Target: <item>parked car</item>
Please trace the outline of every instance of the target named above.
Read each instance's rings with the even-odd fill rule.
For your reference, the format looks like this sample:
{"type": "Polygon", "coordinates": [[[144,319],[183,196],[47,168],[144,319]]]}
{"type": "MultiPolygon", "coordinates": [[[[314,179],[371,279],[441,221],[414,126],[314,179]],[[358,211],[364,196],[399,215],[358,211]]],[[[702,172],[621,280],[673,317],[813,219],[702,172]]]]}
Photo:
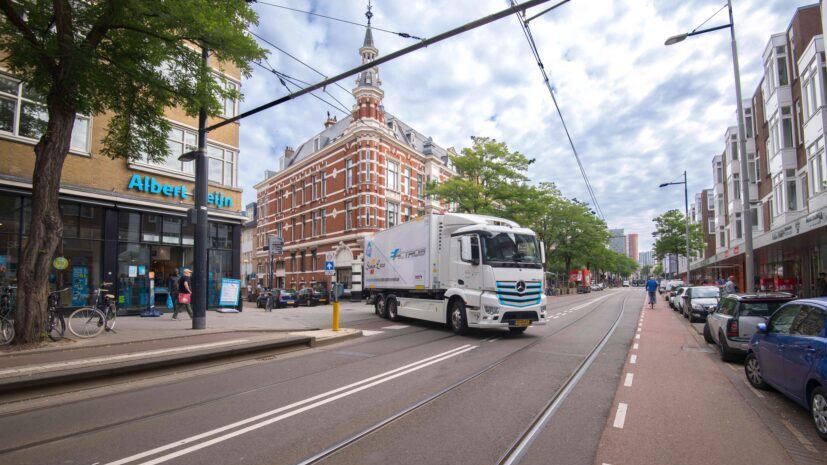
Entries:
{"type": "Polygon", "coordinates": [[[590,293],[591,291],[591,287],[583,284],[578,284],[577,287],[576,292],[579,294],[586,293],[590,293]]]}
{"type": "Polygon", "coordinates": [[[310,288],[305,288],[298,291],[296,295],[296,306],[304,305],[309,307],[318,305],[320,301],[319,295],[314,289],[310,288]]]}
{"type": "Polygon", "coordinates": [[[630,285],[628,280],[624,280],[622,284],[623,287],[630,287],[630,285]]]}
{"type": "Polygon", "coordinates": [[[663,294],[665,291],[666,284],[669,282],[665,279],[661,279],[659,282],[658,286],[658,290],[660,294],[663,294]]]}
{"type": "Polygon", "coordinates": [[[767,323],[758,323],[756,332],[750,340],[745,366],[745,373],[748,381],[754,388],[765,389],[771,386],[810,411],[817,432],[822,439],[827,441],[827,330],[824,325],[827,321],[827,297],[795,300],[783,305],[771,316],[767,323]]]}
{"type": "Polygon", "coordinates": [[[683,287],[679,286],[675,286],[670,290],[667,298],[669,305],[673,310],[678,311],[679,309],[676,304],[676,297],[683,291],[683,287]]]}
{"type": "Polygon", "coordinates": [[[693,286],[685,288],[680,300],[680,310],[684,317],[693,322],[697,320],[704,321],[710,312],[714,311],[717,307],[721,296],[721,292],[719,288],[715,286],[693,286]]]}
{"type": "Polygon", "coordinates": [[[731,294],[722,298],[717,308],[708,315],[704,329],[704,338],[708,342],[719,346],[722,360],[731,361],[737,357],[745,355],[749,348],[749,341],[757,329],[757,325],[763,323],[782,305],[795,299],[794,295],[787,293],[759,293],[755,294],[731,294]]]}
{"type": "Polygon", "coordinates": [[[681,280],[672,280],[668,281],[664,289],[664,293],[668,297],[672,295],[673,295],[675,288],[679,286],[685,286],[686,284],[681,280]]]}
{"type": "Polygon", "coordinates": [[[290,306],[298,306],[295,291],[282,289],[274,289],[261,292],[257,300],[257,308],[266,308],[267,298],[272,295],[275,303],[274,308],[282,308],[290,306]]]}

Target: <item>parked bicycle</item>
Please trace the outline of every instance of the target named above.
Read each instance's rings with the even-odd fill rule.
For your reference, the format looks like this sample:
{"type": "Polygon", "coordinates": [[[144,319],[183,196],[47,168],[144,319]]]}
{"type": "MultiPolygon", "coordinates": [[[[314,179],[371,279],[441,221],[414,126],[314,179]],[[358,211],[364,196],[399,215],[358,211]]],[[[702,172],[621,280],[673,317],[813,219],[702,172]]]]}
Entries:
{"type": "Polygon", "coordinates": [[[58,306],[59,302],[58,294],[68,291],[72,288],[65,288],[65,289],[54,291],[50,293],[48,301],[47,314],[46,334],[53,341],[58,341],[64,337],[66,326],[65,320],[63,315],[60,311],[58,306]]]}
{"type": "Polygon", "coordinates": [[[16,287],[9,286],[4,288],[0,294],[0,345],[6,345],[12,342],[15,336],[14,323],[14,311],[16,287]]]}
{"type": "Polygon", "coordinates": [[[75,310],[69,315],[68,322],[68,328],[73,335],[80,338],[89,338],[97,336],[104,330],[114,332],[114,328],[117,315],[114,298],[114,295],[108,293],[106,288],[112,285],[112,283],[103,282],[100,287],[96,288],[93,306],[79,308],[75,310]]]}

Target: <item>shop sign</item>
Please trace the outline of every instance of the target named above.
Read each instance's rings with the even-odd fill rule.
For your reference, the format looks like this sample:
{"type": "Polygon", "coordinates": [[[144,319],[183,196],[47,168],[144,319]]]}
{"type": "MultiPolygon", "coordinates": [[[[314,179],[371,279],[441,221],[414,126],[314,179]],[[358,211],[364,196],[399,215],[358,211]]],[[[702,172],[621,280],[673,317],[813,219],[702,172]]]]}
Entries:
{"type": "Polygon", "coordinates": [[[60,270],[64,270],[68,267],[69,263],[69,261],[64,257],[58,257],[53,260],[53,265],[55,269],[60,270]]]}
{"type": "Polygon", "coordinates": [[[824,219],[825,211],[821,211],[808,215],[805,220],[805,223],[808,228],[812,228],[817,226],[817,225],[821,224],[824,219]]]}
{"type": "MultiPolygon", "coordinates": [[[[772,232],[772,239],[777,240],[789,236],[793,235],[793,225],[788,225],[783,228],[781,228],[772,232]]],[[[795,224],[798,226],[798,223],[795,224]]]]}
{"type": "MultiPolygon", "coordinates": [[[[142,176],[137,174],[133,174],[128,185],[127,189],[134,190],[141,192],[186,200],[191,194],[184,185],[174,186],[167,184],[160,184],[154,177],[148,176],[142,176]]],[[[232,198],[231,198],[218,191],[212,193],[208,193],[207,199],[207,203],[218,208],[231,208],[233,204],[232,198]]]]}

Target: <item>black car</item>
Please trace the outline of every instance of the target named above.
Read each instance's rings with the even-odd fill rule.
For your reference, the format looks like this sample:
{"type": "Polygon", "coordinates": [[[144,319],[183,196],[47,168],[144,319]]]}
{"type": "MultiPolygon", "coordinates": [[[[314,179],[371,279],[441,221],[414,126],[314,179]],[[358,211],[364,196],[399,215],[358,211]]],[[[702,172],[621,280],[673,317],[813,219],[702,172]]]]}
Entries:
{"type": "Polygon", "coordinates": [[[273,308],[284,308],[290,306],[298,307],[298,301],[296,297],[296,292],[292,290],[278,289],[274,289],[270,290],[261,291],[257,300],[257,308],[266,308],[268,297],[273,296],[272,304],[273,308]]]}
{"type": "Polygon", "coordinates": [[[317,306],[320,302],[320,293],[310,288],[304,288],[299,291],[296,295],[296,306],[304,305],[307,306],[317,306]]]}

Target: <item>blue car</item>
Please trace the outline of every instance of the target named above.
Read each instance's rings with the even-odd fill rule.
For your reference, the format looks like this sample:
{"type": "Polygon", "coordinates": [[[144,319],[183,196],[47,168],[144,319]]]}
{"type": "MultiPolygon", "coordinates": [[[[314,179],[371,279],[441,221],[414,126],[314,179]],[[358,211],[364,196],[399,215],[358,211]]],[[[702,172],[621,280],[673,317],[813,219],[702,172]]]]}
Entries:
{"type": "Polygon", "coordinates": [[[766,322],[758,324],[758,330],[751,339],[745,363],[745,374],[750,384],[754,387],[760,389],[774,388],[810,411],[817,431],[821,438],[827,441],[827,330],[824,326],[827,322],[827,297],[809,299],[802,299],[791,301],[778,308],[766,322]]]}

